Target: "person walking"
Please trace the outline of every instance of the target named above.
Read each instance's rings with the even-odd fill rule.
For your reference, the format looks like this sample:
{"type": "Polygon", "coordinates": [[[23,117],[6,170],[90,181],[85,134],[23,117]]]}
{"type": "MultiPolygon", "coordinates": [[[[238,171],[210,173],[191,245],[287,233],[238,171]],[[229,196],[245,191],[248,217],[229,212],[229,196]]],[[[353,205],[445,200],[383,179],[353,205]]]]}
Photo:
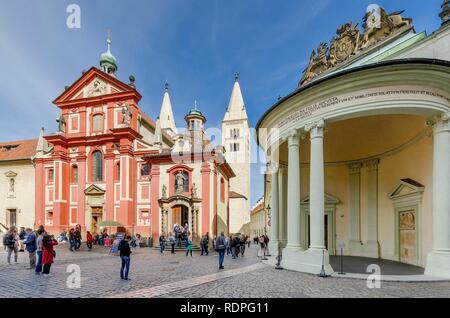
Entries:
{"type": "Polygon", "coordinates": [[[219,269],[224,269],[223,262],[224,264],[224,259],[226,247],[226,239],[224,235],[224,232],[221,232],[220,236],[217,239],[215,243],[215,250],[218,252],[219,256],[219,269]]]}
{"type": "Polygon", "coordinates": [[[90,252],[92,249],[93,241],[93,237],[91,233],[89,232],[91,231],[87,231],[86,238],[86,244],[90,252]]]}
{"type": "Polygon", "coordinates": [[[81,226],[79,225],[77,225],[75,231],[75,250],[79,250],[81,246],[82,237],[81,234],[81,226]]]}
{"type": "Polygon", "coordinates": [[[209,239],[209,232],[207,232],[203,237],[201,243],[201,254],[203,257],[204,253],[205,253],[207,257],[209,253],[208,249],[209,239]]]}
{"type": "Polygon", "coordinates": [[[244,236],[243,235],[240,241],[240,248],[241,256],[243,257],[245,252],[246,244],[246,237],[244,236]]]}
{"type": "Polygon", "coordinates": [[[229,236],[225,237],[226,255],[228,256],[231,252],[230,241],[230,237],[232,236],[229,236]]]}
{"type": "Polygon", "coordinates": [[[129,280],[128,276],[130,267],[131,257],[131,249],[129,243],[129,242],[131,238],[132,237],[128,236],[126,238],[119,243],[118,249],[120,253],[121,263],[121,265],[120,276],[122,280],[129,280]]]}
{"type": "Polygon", "coordinates": [[[29,254],[30,269],[35,269],[36,265],[36,252],[37,248],[36,239],[36,233],[32,231],[32,229],[27,227],[26,231],[27,235],[25,236],[25,240],[22,242],[24,243],[26,247],[25,248],[29,254]]]}
{"type": "Polygon", "coordinates": [[[17,242],[19,250],[19,252],[23,252],[25,251],[24,247],[24,243],[23,242],[25,239],[27,234],[25,229],[24,227],[20,227],[20,231],[18,235],[19,237],[18,241],[17,242]]]}
{"type": "Polygon", "coordinates": [[[265,238],[262,234],[259,238],[260,248],[260,250],[258,254],[259,254],[258,257],[262,257],[265,256],[265,238]]]}
{"type": "Polygon", "coordinates": [[[175,252],[174,250],[176,242],[175,238],[173,234],[174,233],[170,233],[169,242],[171,246],[171,253],[174,254],[175,252]]]}
{"type": "Polygon", "coordinates": [[[42,243],[45,232],[44,228],[41,225],[36,232],[36,245],[37,249],[36,252],[37,262],[36,260],[35,274],[41,274],[43,270],[42,259],[42,248],[43,244],[42,243]]]}
{"type": "Polygon", "coordinates": [[[74,251],[75,245],[76,245],[75,242],[75,232],[74,228],[71,228],[69,234],[69,247],[70,251],[74,251]]]}
{"type": "Polygon", "coordinates": [[[44,277],[49,277],[50,273],[50,269],[55,257],[56,257],[56,253],[54,250],[54,246],[58,244],[57,240],[51,235],[45,234],[42,241],[42,255],[43,271],[44,277]]]}
{"type": "Polygon", "coordinates": [[[163,232],[159,238],[160,252],[162,255],[163,253],[165,248],[166,240],[164,233],[163,232]]]}
{"type": "Polygon", "coordinates": [[[186,243],[186,256],[187,258],[190,252],[191,257],[193,257],[192,252],[192,242],[191,237],[188,237],[186,243]]]}
{"type": "Polygon", "coordinates": [[[11,264],[11,256],[14,251],[14,258],[16,265],[18,262],[18,240],[17,229],[15,226],[11,226],[8,231],[5,235],[4,240],[4,246],[6,247],[7,251],[7,260],[8,264],[11,264]]]}

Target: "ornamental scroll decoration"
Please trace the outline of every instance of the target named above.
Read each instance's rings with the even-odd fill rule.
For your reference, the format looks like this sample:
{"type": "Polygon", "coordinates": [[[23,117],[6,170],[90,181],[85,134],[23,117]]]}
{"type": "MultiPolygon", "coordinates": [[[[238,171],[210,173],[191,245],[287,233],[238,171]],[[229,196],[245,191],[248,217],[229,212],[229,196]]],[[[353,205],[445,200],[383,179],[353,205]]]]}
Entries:
{"type": "Polygon", "coordinates": [[[377,5],[371,5],[367,8],[367,12],[363,20],[363,30],[362,34],[358,27],[358,23],[348,22],[337,29],[336,34],[332,39],[329,48],[327,43],[321,42],[317,50],[313,50],[311,54],[309,63],[298,85],[301,86],[311,81],[326,71],[347,60],[351,57],[363,51],[392,36],[409,29],[412,28],[412,19],[402,17],[401,14],[405,11],[400,11],[388,14],[385,9],[377,5]]]}

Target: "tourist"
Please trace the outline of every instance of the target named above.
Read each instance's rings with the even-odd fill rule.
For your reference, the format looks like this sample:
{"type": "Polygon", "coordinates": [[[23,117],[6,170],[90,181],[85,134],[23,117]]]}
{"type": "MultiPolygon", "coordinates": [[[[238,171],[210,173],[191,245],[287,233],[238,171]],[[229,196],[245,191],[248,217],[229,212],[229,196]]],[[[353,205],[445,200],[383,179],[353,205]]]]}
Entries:
{"type": "Polygon", "coordinates": [[[56,253],[54,250],[54,246],[58,244],[57,240],[54,239],[53,235],[51,235],[45,234],[42,241],[42,257],[43,271],[44,277],[49,277],[50,273],[50,269],[56,255],[56,253]]]}
{"type": "Polygon", "coordinates": [[[77,225],[75,229],[75,250],[79,250],[81,246],[82,237],[81,234],[81,226],[79,225],[77,225]]]}
{"type": "Polygon", "coordinates": [[[233,254],[234,258],[239,258],[240,250],[240,245],[241,243],[240,238],[239,236],[235,236],[233,239],[233,247],[234,245],[233,254]]]}
{"type": "Polygon", "coordinates": [[[70,251],[73,251],[76,245],[75,240],[75,232],[74,228],[71,228],[69,234],[69,247],[70,251]]]}
{"type": "Polygon", "coordinates": [[[27,234],[25,240],[22,242],[26,245],[26,249],[29,254],[30,269],[35,269],[36,265],[36,252],[37,248],[36,239],[36,234],[31,228],[27,228],[26,231],[27,234]]]}
{"type": "Polygon", "coordinates": [[[99,245],[99,234],[96,232],[93,237],[93,244],[95,245],[99,245]]]}
{"type": "Polygon", "coordinates": [[[166,240],[164,233],[163,232],[159,238],[160,252],[162,255],[163,253],[165,248],[166,240]]]}
{"type": "Polygon", "coordinates": [[[246,238],[248,247],[249,249],[251,245],[251,241],[249,236],[246,236],[246,238]]]}
{"type": "Polygon", "coordinates": [[[265,239],[264,235],[262,235],[259,237],[260,249],[260,250],[258,254],[258,257],[262,257],[265,256],[265,239]]]}
{"type": "Polygon", "coordinates": [[[87,231],[86,238],[86,244],[89,250],[92,250],[93,241],[93,237],[91,233],[89,232],[91,231],[87,231]]]}
{"type": "Polygon", "coordinates": [[[209,254],[208,248],[209,240],[209,232],[208,232],[202,237],[201,244],[201,255],[204,255],[205,252],[206,256],[209,254]]]}
{"type": "Polygon", "coordinates": [[[269,237],[266,235],[264,235],[264,239],[265,249],[266,255],[269,255],[270,253],[269,248],[268,250],[269,242],[269,237]]]}
{"type": "Polygon", "coordinates": [[[191,237],[188,237],[186,243],[186,256],[187,258],[190,252],[191,257],[193,257],[192,252],[192,242],[191,237]]]}
{"type": "Polygon", "coordinates": [[[227,257],[230,253],[231,255],[231,247],[230,243],[231,241],[231,236],[232,235],[228,236],[225,238],[225,242],[227,257]]]}
{"type": "Polygon", "coordinates": [[[244,236],[242,236],[240,240],[240,251],[242,256],[244,256],[246,244],[246,237],[244,236]]]}
{"type": "Polygon", "coordinates": [[[169,242],[171,246],[171,253],[174,254],[175,252],[174,250],[176,242],[175,238],[173,234],[174,233],[170,233],[169,242]]]}
{"type": "Polygon", "coordinates": [[[20,227],[19,238],[17,242],[19,247],[19,252],[24,252],[24,246],[23,242],[25,239],[26,234],[27,234],[24,227],[20,227]]]}
{"type": "Polygon", "coordinates": [[[217,235],[216,237],[215,235],[212,241],[213,246],[213,250],[216,250],[215,244],[217,239],[217,235]]]}
{"type": "Polygon", "coordinates": [[[131,251],[129,243],[130,237],[131,236],[127,236],[125,239],[121,240],[118,246],[118,249],[120,253],[121,263],[121,265],[120,276],[122,280],[129,280],[128,276],[130,267],[130,263],[131,259],[130,257],[132,252],[131,251]]]}
{"type": "Polygon", "coordinates": [[[60,234],[58,238],[58,242],[67,242],[67,231],[64,229],[60,234]]]}
{"type": "Polygon", "coordinates": [[[36,248],[37,246],[36,254],[37,258],[35,270],[35,274],[41,274],[43,269],[42,262],[42,245],[43,237],[45,234],[45,230],[43,226],[40,226],[36,232],[37,237],[36,238],[36,248]]]}
{"type": "Polygon", "coordinates": [[[18,261],[18,245],[17,241],[18,241],[17,229],[15,226],[11,226],[8,231],[5,235],[3,239],[3,243],[7,250],[7,260],[8,264],[11,264],[11,255],[14,251],[14,255],[15,263],[19,262],[18,261]]]}
{"type": "Polygon", "coordinates": [[[234,259],[236,258],[235,253],[236,255],[235,251],[236,241],[236,237],[232,237],[231,235],[230,240],[230,247],[232,258],[234,259]]]}
{"type": "Polygon", "coordinates": [[[224,235],[224,232],[221,232],[220,236],[217,239],[215,243],[215,249],[219,254],[219,269],[224,269],[223,262],[224,262],[224,258],[226,247],[226,239],[224,235]]]}

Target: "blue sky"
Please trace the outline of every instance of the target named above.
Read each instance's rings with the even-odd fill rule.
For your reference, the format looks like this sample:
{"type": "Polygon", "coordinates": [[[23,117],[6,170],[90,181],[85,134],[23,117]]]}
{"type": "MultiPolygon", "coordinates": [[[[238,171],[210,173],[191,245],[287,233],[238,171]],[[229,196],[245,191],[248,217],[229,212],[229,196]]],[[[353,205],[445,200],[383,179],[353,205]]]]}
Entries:
{"type": "MultiPolygon", "coordinates": [[[[81,71],[98,65],[100,53],[105,51],[106,29],[112,29],[112,51],[118,60],[118,77],[127,83],[129,74],[135,75],[137,88],[143,96],[140,107],[154,119],[158,115],[162,99],[164,82],[169,80],[172,103],[178,126],[183,126],[183,117],[192,106],[195,98],[208,120],[207,127],[219,127],[229,100],[235,72],[240,72],[240,82],[249,116],[250,125],[254,127],[264,111],[274,103],[279,95],[285,95],[294,90],[312,51],[322,41],[329,41],[339,26],[349,20],[360,23],[368,4],[378,3],[389,12],[406,9],[404,16],[412,18],[416,31],[432,32],[440,26],[439,11],[443,0],[369,0],[305,0],[283,1],[247,0],[166,0],[162,1],[144,0],[125,1],[111,0],[14,0],[0,0],[0,141],[36,138],[42,125],[48,133],[56,130],[57,108],[51,103],[63,90],[81,76],[81,71]],[[68,29],[66,8],[71,2],[81,6],[81,29],[68,29]]],[[[254,165],[252,171],[252,204],[262,195],[263,184],[258,165],[254,165]]]]}

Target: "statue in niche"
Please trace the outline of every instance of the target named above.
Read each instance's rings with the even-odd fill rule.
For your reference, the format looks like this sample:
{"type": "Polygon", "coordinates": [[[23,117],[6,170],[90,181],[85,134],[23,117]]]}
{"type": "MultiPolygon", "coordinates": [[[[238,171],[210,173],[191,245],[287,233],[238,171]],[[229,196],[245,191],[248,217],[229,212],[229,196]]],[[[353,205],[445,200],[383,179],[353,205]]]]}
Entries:
{"type": "Polygon", "coordinates": [[[58,132],[64,133],[66,129],[66,123],[65,118],[62,113],[59,118],[56,119],[56,121],[58,124],[58,132]]]}
{"type": "Polygon", "coordinates": [[[197,188],[195,183],[193,183],[191,190],[191,194],[193,198],[197,198],[197,188]]]}
{"type": "Polygon", "coordinates": [[[130,127],[131,123],[132,115],[131,111],[127,105],[125,103],[122,109],[123,118],[122,119],[122,125],[127,126],[125,127],[130,127]]]}
{"type": "Polygon", "coordinates": [[[182,193],[184,189],[184,182],[185,182],[183,174],[180,171],[176,176],[176,192],[178,193],[182,193]]]}
{"type": "Polygon", "coordinates": [[[9,191],[13,193],[14,193],[15,189],[14,190],[15,186],[15,181],[12,177],[10,180],[10,187],[9,191]]]}
{"type": "Polygon", "coordinates": [[[163,185],[162,190],[162,198],[165,199],[167,198],[167,189],[166,185],[163,185]]]}

